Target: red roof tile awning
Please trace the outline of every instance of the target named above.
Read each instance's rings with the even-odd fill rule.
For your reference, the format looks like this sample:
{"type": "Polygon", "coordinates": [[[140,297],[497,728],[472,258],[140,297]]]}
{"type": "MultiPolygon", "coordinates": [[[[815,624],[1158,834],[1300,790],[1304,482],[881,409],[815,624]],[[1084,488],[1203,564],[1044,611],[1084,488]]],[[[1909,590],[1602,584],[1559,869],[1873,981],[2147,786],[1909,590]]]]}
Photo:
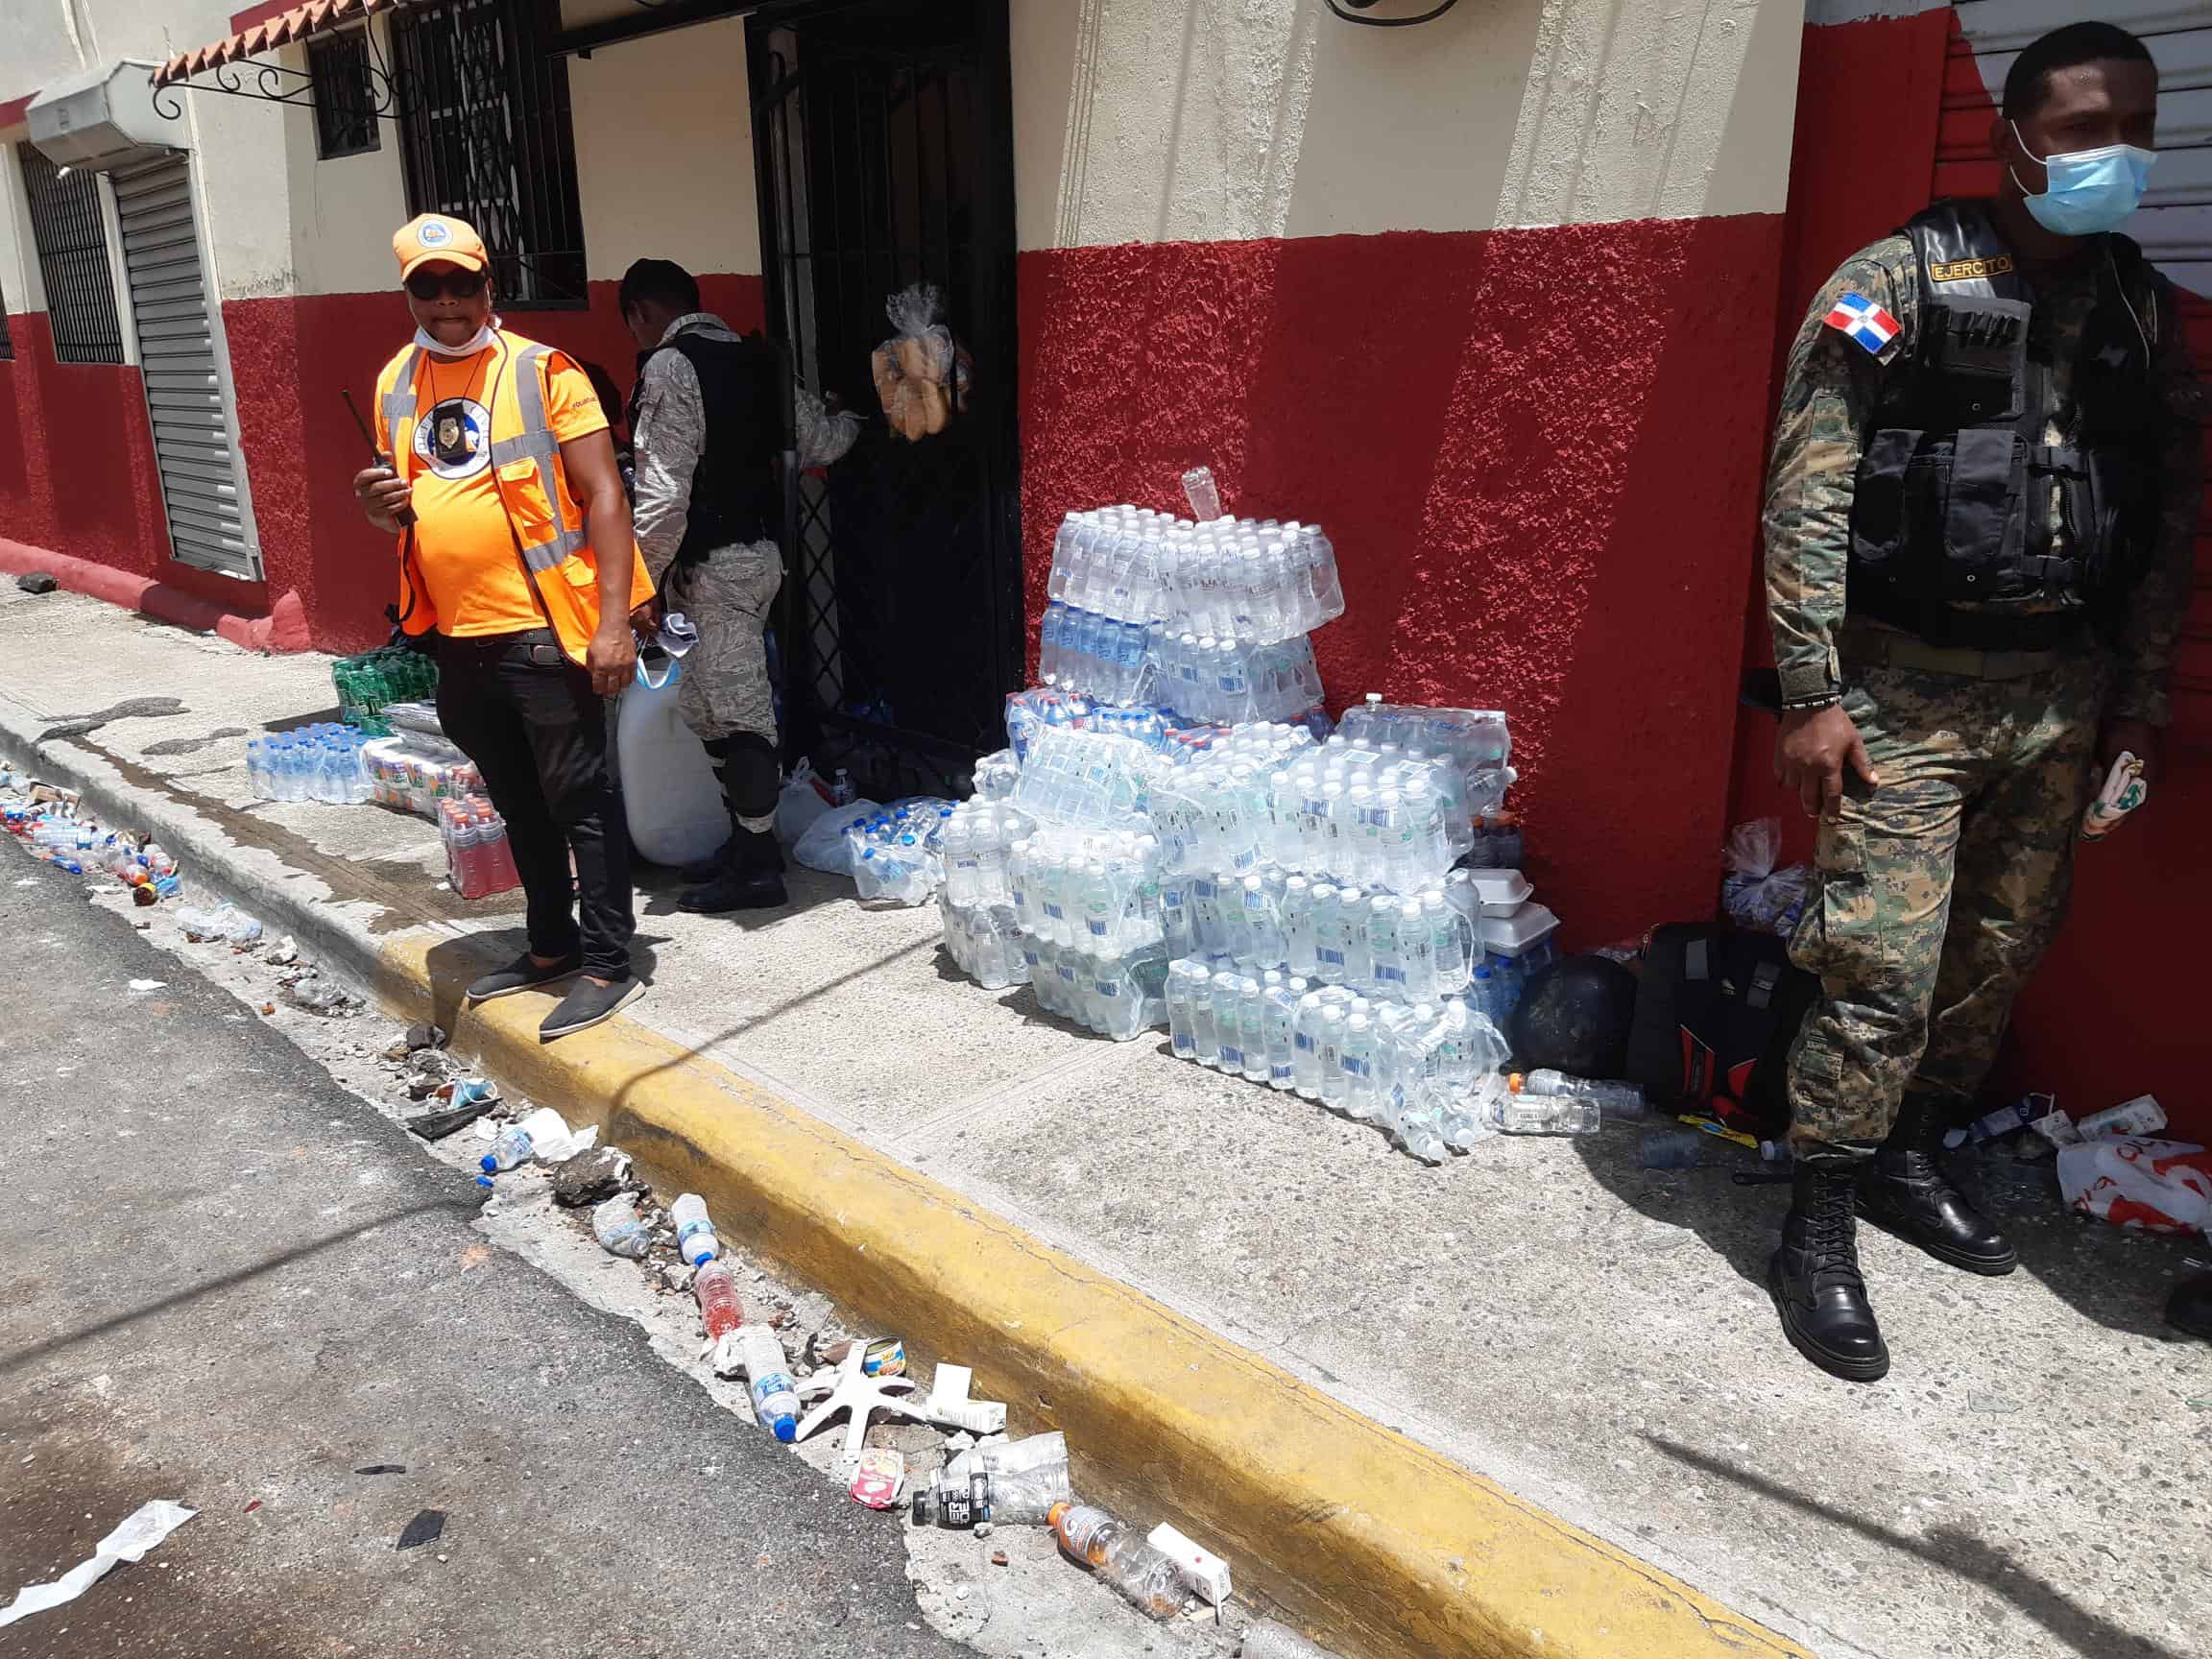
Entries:
{"type": "Polygon", "coordinates": [[[378,13],[401,10],[418,0],[311,0],[217,42],[171,58],[156,70],[152,80],[156,86],[186,81],[207,69],[244,60],[319,35],[328,34],[378,13]]]}

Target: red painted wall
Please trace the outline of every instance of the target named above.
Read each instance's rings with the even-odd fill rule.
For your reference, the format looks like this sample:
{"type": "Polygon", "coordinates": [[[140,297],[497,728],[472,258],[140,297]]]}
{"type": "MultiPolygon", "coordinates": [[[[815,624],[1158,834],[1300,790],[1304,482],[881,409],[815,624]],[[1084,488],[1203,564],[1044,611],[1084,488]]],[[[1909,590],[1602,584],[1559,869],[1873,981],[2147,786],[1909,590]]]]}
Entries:
{"type": "Polygon", "coordinates": [[[1064,510],[1124,499],[1175,508],[1184,468],[1211,464],[1231,512],[1318,519],[1337,545],[1349,611],[1314,640],[1334,707],[1374,689],[1394,698],[1506,709],[1513,722],[1532,878],[1576,943],[1597,943],[1711,909],[1723,823],[1767,378],[1771,328],[1781,220],[1753,216],[1454,234],[1408,233],[1210,244],[1130,245],[1024,253],[1019,265],[1025,563],[1032,623],[1042,612],[1052,533],[1064,510]]]}
{"type": "MultiPolygon", "coordinates": [[[[335,651],[360,650],[386,637],[383,609],[394,597],[390,544],[359,519],[349,481],[364,460],[361,444],[338,394],[349,387],[367,415],[373,410],[375,373],[413,330],[397,289],[391,292],[226,301],[224,308],[241,435],[264,561],[265,582],[245,584],[182,565],[169,557],[148,421],[136,369],[55,363],[44,314],[10,317],[17,360],[0,363],[0,537],[141,575],[251,616],[267,615],[279,595],[298,593],[315,647],[335,651]]],[[[626,393],[634,376],[635,348],[620,322],[613,282],[593,282],[588,312],[518,312],[511,321],[518,331],[604,365],[626,393]]],[[[762,292],[757,275],[711,275],[701,277],[706,303],[742,330],[762,326],[762,292]]]]}
{"type": "Polygon", "coordinates": [[[78,554],[132,573],[156,576],[169,564],[167,537],[155,478],[153,445],[140,377],[135,367],[57,362],[49,321],[43,313],[18,313],[7,319],[14,360],[0,362],[0,537],[78,554]]]}
{"type": "MultiPolygon", "coordinates": [[[[2145,1092],[2156,1093],[2179,1133],[2212,1140],[2212,1090],[2204,1087],[2196,941],[2212,934],[2212,897],[2195,877],[2195,845],[2212,808],[2212,559],[2200,535],[2198,590],[2175,678],[2175,723],[2167,737],[2166,774],[2152,803],[2110,842],[2080,856],[2073,916],[2042,971],[2023,998],[1991,1088],[2056,1090],[2067,1109],[2082,1114],[2145,1092]]],[[[1992,108],[1984,80],[1950,9],[1805,30],[1776,360],[1822,279],[1856,248],[1883,234],[1938,194],[1990,194],[1999,183],[1984,139],[1992,108]]],[[[1732,818],[1782,812],[1793,859],[1810,855],[1810,830],[1770,782],[1771,718],[1749,714],[1740,724],[1732,818]]],[[[2192,301],[2188,316],[2200,370],[2212,373],[2212,305],[2192,301]]],[[[1750,650],[1759,661],[1771,661],[1760,594],[1748,611],[1750,650]]]]}

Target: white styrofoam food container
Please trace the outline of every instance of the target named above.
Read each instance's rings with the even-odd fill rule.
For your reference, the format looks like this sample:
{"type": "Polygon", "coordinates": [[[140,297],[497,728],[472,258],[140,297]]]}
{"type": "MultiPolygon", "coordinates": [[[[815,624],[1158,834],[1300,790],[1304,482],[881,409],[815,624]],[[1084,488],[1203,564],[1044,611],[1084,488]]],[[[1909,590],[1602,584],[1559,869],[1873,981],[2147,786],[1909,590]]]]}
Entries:
{"type": "Polygon", "coordinates": [[[1519,905],[1510,915],[1503,917],[1485,916],[1478,925],[1479,940],[1487,951],[1507,957],[1519,957],[1534,950],[1550,938],[1559,926],[1559,919],[1547,907],[1539,903],[1527,902],[1519,905]]]}

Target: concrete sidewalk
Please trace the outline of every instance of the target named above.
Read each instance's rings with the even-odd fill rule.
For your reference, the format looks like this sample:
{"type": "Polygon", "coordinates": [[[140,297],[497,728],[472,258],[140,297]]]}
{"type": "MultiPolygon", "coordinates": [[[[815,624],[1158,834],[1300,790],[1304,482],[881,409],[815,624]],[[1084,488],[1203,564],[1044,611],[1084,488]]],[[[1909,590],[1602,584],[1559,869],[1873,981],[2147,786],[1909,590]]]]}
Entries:
{"type": "MultiPolygon", "coordinates": [[[[1173,1061],[1151,1040],[1118,1046],[1040,1017],[1026,992],[985,993],[954,974],[937,951],[935,911],[863,910],[846,883],[801,873],[788,909],[739,921],[676,913],[672,878],[646,883],[639,912],[653,990],[632,1012],[661,1070],[704,1064],[951,1190],[969,1210],[1041,1240],[1381,1425],[1497,1483],[1531,1515],[1551,1512],[1822,1655],[2173,1656],[2200,1652],[2212,1607],[2202,1474],[2212,1435],[2212,1348],[2170,1340],[2156,1315],[2184,1250],[2062,1215],[2046,1166],[1988,1161],[1966,1170],[2019,1240],[2024,1271],[1994,1282],[1947,1271],[1878,1234],[1863,1252],[1897,1363],[1885,1383],[1852,1388],[1808,1368],[1780,1341],[1761,1281],[1781,1194],[1729,1183],[1729,1166],[1681,1174],[1642,1171],[1633,1131],[1580,1142],[1500,1140],[1433,1171],[1314,1106],[1173,1061]]],[[[388,962],[472,958],[471,942],[512,950],[516,905],[464,905],[437,888],[444,865],[430,825],[378,808],[248,803],[244,733],[329,715],[327,659],[260,658],[67,594],[0,598],[0,752],[19,761],[46,727],[139,696],[176,696],[186,713],[123,719],[44,745],[39,761],[184,843],[188,878],[227,890],[344,973],[371,978],[388,962]]],[[[1540,1618],[1545,1590],[1506,1597],[1515,1563],[1439,1546],[1436,1568],[1497,1595],[1484,1646],[1432,1651],[1609,1650],[1602,1627],[1564,1642],[1575,1609],[1540,1618]]],[[[1702,1613],[1717,1650],[1786,1651],[1702,1613]]],[[[1411,1488],[1372,1496],[1378,1527],[1427,1498],[1411,1488]]],[[[1317,1489],[1302,1521],[1370,1497],[1317,1489]]]]}

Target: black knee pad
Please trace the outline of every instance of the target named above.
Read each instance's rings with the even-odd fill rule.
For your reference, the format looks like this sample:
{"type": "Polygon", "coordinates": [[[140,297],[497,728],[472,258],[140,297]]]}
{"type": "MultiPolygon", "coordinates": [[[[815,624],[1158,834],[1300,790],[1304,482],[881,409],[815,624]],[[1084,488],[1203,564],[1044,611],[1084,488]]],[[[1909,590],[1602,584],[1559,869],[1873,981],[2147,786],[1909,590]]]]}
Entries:
{"type": "Polygon", "coordinates": [[[733,814],[753,818],[766,817],[775,811],[781,778],[775,747],[766,737],[755,733],[736,733],[704,742],[703,746],[712,760],[725,802],[733,814]]]}

